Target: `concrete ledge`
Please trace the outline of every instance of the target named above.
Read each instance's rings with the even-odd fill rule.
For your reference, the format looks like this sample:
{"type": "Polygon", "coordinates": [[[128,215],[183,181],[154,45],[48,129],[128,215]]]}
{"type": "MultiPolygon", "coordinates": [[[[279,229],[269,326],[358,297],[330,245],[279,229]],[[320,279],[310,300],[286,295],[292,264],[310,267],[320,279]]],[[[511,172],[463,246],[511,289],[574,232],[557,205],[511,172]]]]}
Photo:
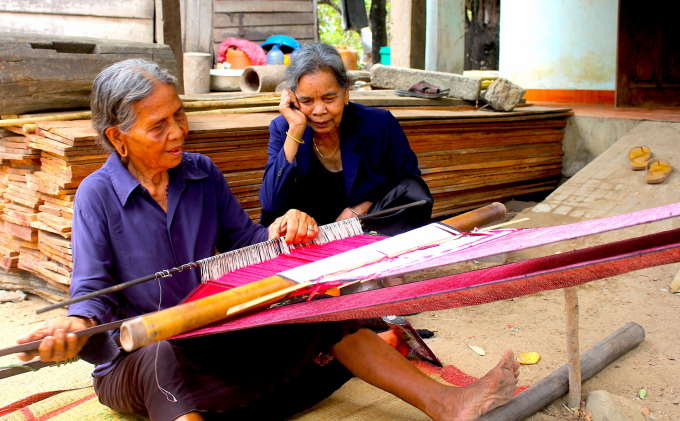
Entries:
{"type": "Polygon", "coordinates": [[[374,64],[371,69],[371,80],[378,88],[408,90],[411,86],[423,80],[442,89],[450,88],[449,96],[471,101],[478,101],[480,93],[482,80],[481,78],[468,77],[457,74],[404,68],[374,64]]]}

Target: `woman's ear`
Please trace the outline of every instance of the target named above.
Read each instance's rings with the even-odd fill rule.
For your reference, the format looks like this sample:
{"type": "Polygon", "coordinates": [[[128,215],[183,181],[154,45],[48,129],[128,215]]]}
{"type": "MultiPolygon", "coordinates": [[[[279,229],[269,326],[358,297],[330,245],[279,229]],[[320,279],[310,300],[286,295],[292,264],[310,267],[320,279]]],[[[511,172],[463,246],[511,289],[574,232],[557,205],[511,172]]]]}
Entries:
{"type": "Polygon", "coordinates": [[[348,77],[346,86],[344,89],[344,101],[345,105],[348,105],[350,98],[350,80],[348,77]]]}
{"type": "Polygon", "coordinates": [[[126,138],[124,134],[120,130],[118,127],[113,126],[105,129],[105,134],[120,156],[122,158],[126,158],[128,153],[128,149],[126,146],[126,138]]]}

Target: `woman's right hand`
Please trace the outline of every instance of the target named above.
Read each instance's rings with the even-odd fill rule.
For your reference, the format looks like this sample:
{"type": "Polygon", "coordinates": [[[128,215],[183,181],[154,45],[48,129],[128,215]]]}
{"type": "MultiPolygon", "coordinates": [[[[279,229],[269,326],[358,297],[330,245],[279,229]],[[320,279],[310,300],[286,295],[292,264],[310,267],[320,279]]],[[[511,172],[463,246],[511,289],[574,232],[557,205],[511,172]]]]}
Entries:
{"type": "Polygon", "coordinates": [[[302,129],[303,132],[307,124],[307,117],[300,109],[300,105],[294,93],[288,89],[285,89],[281,95],[281,100],[279,106],[279,111],[286,119],[290,128],[293,129],[302,129]]]}
{"type": "Polygon", "coordinates": [[[45,321],[42,326],[31,332],[25,334],[17,339],[17,343],[21,344],[42,339],[41,343],[38,350],[19,354],[18,358],[23,361],[29,361],[39,355],[43,362],[54,361],[62,361],[73,358],[78,354],[89,338],[89,336],[78,338],[73,332],[87,328],[92,327],[90,322],[84,319],[77,317],[61,317],[45,321]]]}

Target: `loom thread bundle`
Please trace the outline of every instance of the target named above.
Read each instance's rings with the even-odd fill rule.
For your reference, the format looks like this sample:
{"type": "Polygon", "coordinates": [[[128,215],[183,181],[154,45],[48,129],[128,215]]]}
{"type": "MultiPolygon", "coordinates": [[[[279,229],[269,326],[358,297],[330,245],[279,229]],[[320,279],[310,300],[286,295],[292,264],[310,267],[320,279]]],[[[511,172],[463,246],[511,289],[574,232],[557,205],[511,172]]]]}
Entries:
{"type": "Polygon", "coordinates": [[[309,245],[321,245],[362,234],[363,232],[360,221],[356,217],[319,227],[319,235],[308,244],[287,246],[285,239],[281,237],[203,259],[197,262],[201,270],[201,278],[204,283],[212,279],[217,279],[226,274],[252,265],[268,261],[284,254],[289,254],[291,250],[309,245]]]}

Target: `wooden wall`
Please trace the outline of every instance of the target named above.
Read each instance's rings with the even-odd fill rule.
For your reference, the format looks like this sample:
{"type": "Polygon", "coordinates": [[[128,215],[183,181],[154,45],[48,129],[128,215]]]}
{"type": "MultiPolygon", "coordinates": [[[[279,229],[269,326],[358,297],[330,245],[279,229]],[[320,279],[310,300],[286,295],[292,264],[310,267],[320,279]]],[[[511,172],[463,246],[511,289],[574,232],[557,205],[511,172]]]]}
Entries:
{"type": "Polygon", "coordinates": [[[220,43],[230,37],[246,39],[259,43],[274,35],[288,35],[303,43],[318,39],[316,5],[316,0],[272,0],[268,1],[254,0],[213,0],[213,31],[212,35],[213,47],[216,54],[220,43]]]}
{"type": "Polygon", "coordinates": [[[92,37],[108,39],[118,39],[143,42],[154,42],[154,0],[11,0],[2,0],[0,8],[0,32],[10,32],[92,37]]]}

